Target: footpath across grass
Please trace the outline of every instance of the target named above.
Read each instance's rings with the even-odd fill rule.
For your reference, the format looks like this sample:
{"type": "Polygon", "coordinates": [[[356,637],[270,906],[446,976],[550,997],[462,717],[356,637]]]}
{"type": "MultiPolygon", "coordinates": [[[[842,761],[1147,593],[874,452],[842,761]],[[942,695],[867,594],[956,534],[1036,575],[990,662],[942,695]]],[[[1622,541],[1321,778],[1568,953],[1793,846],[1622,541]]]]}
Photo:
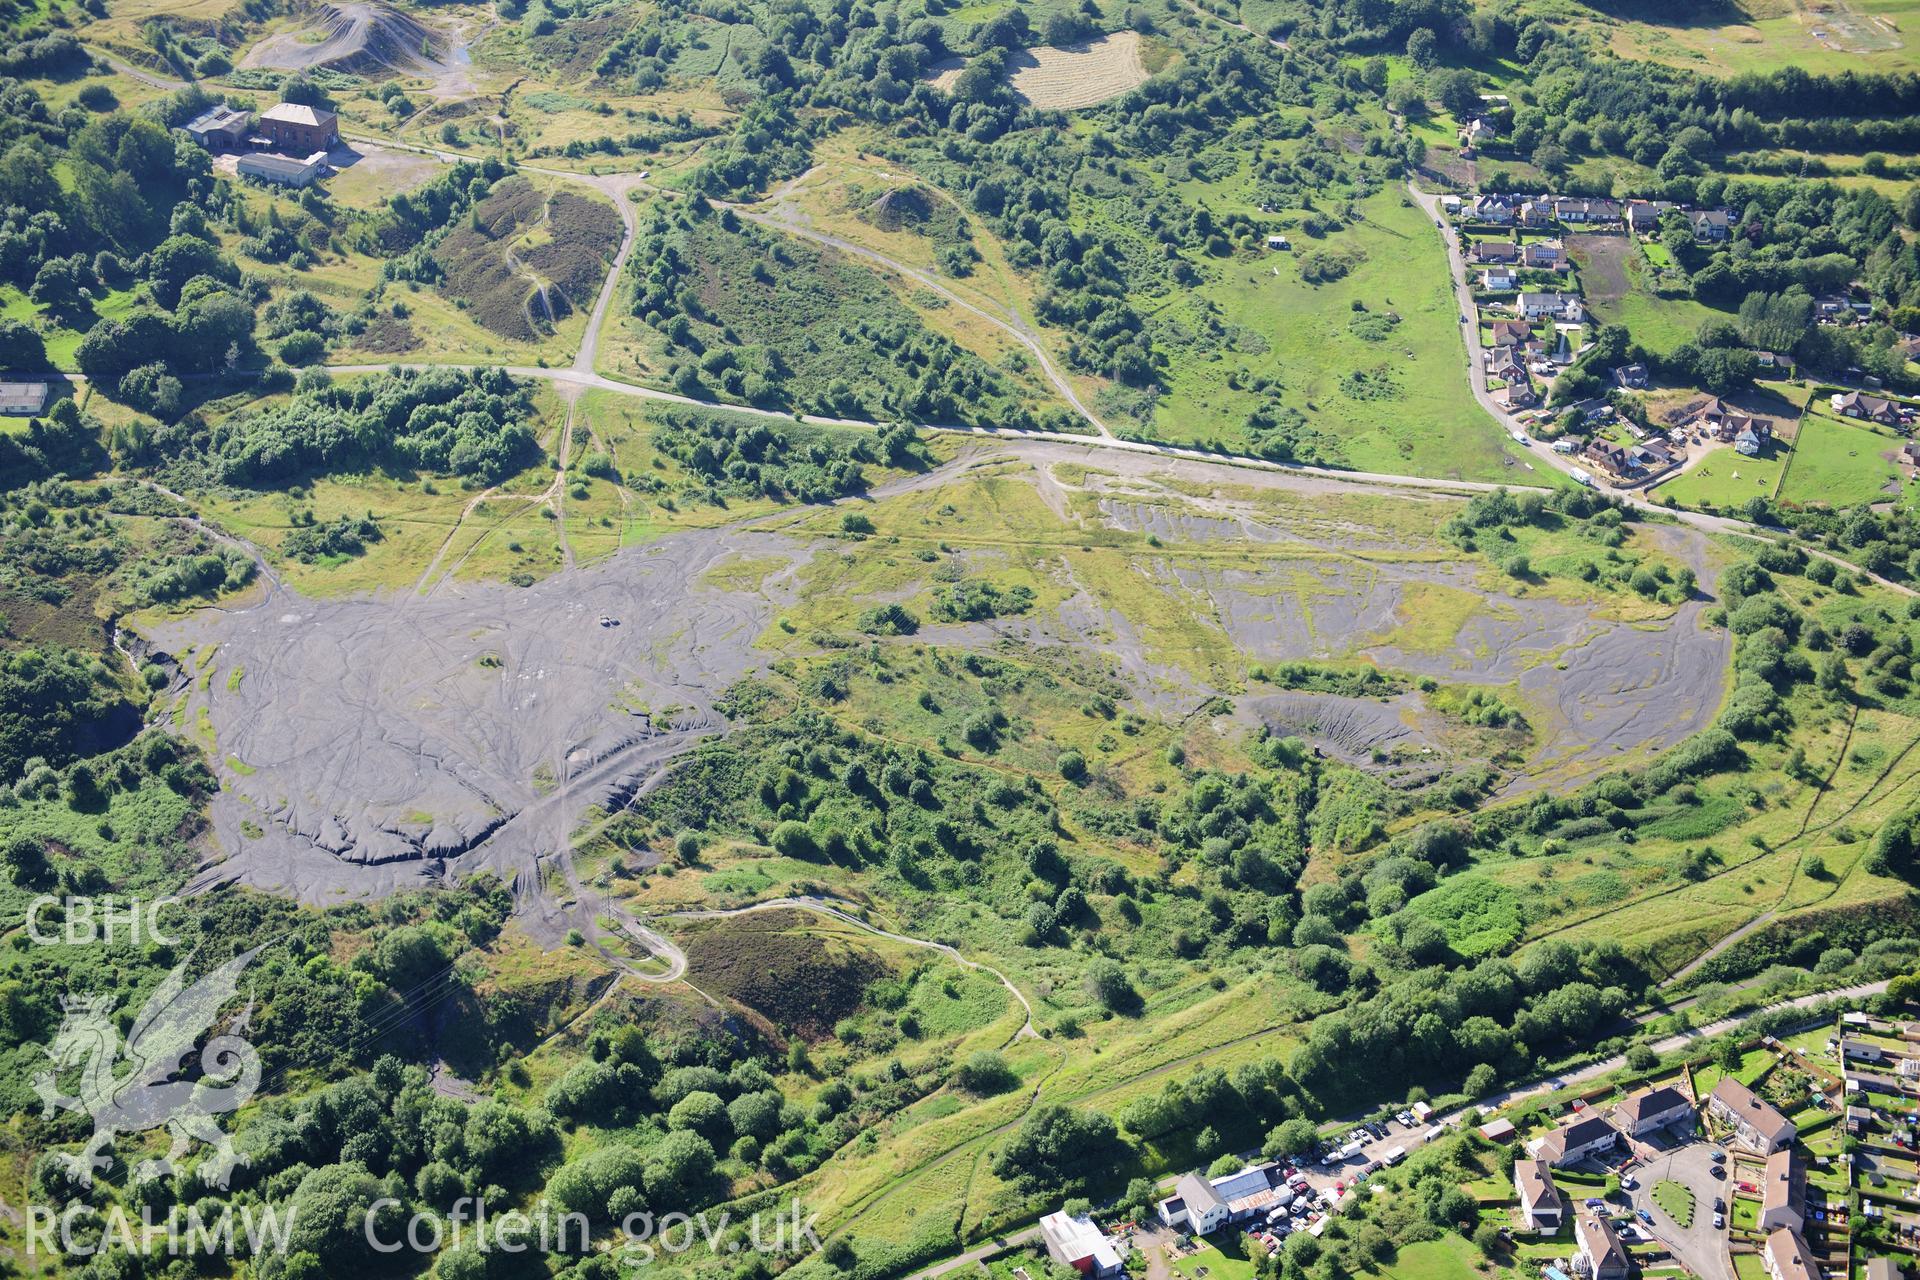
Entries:
{"type": "Polygon", "coordinates": [[[1260,412],[1278,423],[1296,421],[1313,459],[1361,470],[1480,480],[1504,479],[1503,433],[1473,398],[1465,371],[1466,351],[1443,243],[1428,219],[1397,190],[1388,190],[1365,201],[1364,217],[1324,240],[1300,239],[1298,255],[1337,256],[1350,265],[1340,277],[1315,284],[1305,279],[1296,253],[1277,253],[1213,265],[1214,278],[1192,291],[1213,309],[1188,315],[1178,323],[1197,332],[1210,318],[1260,341],[1228,358],[1196,350],[1175,361],[1148,435],[1177,443],[1211,444],[1259,453],[1263,430],[1248,424],[1260,412]],[[1256,389],[1267,378],[1275,381],[1273,397],[1256,389]]]}

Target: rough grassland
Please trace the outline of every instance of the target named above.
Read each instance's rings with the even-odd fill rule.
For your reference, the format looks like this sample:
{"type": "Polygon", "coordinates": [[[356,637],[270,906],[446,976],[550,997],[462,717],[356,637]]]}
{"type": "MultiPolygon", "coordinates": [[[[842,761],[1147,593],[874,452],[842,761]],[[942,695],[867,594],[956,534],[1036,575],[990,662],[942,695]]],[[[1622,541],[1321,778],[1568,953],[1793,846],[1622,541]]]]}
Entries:
{"type": "Polygon", "coordinates": [[[1742,0],[1732,3],[1664,10],[1657,6],[1625,6],[1625,14],[1570,0],[1532,0],[1523,11],[1590,28],[1620,56],[1653,61],[1714,75],[1769,72],[1792,66],[1815,75],[1867,72],[1892,73],[1920,68],[1920,5],[1911,0],[1742,0]],[[1670,23],[1658,20],[1670,13],[1678,20],[1670,23]]]}
{"type": "MultiPolygon", "coordinates": [[[[781,185],[765,206],[779,216],[870,250],[891,262],[934,276],[952,293],[996,316],[1032,317],[1039,283],[1013,268],[1005,249],[984,220],[968,213],[962,203],[894,158],[883,158],[869,149],[885,146],[885,138],[865,128],[838,132],[815,145],[816,166],[798,179],[781,185]],[[893,222],[873,216],[876,203],[888,193],[910,188],[945,203],[966,222],[971,246],[978,257],[963,276],[952,275],[938,260],[931,218],[924,223],[893,222]]],[[[1042,398],[1056,395],[1024,350],[1014,350],[1006,332],[955,306],[926,306],[934,294],[914,286],[901,294],[926,324],[1013,374],[1042,398]],[[1001,354],[1013,349],[1013,360],[1001,354]]],[[[1107,380],[1071,368],[1066,357],[1066,333],[1053,327],[1033,326],[1032,334],[1049,352],[1057,368],[1069,378],[1084,401],[1093,403],[1107,380]]]]}
{"type": "MultiPolygon", "coordinates": [[[[1298,263],[1287,253],[1231,262],[1196,294],[1219,307],[1221,321],[1257,334],[1269,348],[1263,355],[1183,357],[1168,374],[1169,389],[1155,416],[1153,433],[1163,438],[1247,447],[1246,418],[1261,402],[1257,393],[1227,384],[1236,364],[1281,378],[1284,404],[1305,414],[1308,425],[1336,439],[1346,464],[1357,469],[1494,480],[1504,477],[1502,436],[1473,398],[1461,371],[1466,357],[1441,243],[1420,212],[1393,189],[1364,203],[1366,220],[1329,238],[1325,245],[1363,258],[1342,280],[1318,286],[1302,281],[1298,263]],[[1401,320],[1382,341],[1368,341],[1353,330],[1356,300],[1373,313],[1394,312],[1401,320]],[[1365,387],[1349,378],[1356,372],[1367,375],[1365,387]]],[[[1295,247],[1304,252],[1321,247],[1303,239],[1295,247]]]]}
{"type": "Polygon", "coordinates": [[[1589,302],[1600,321],[1626,325],[1636,341],[1657,352],[1666,353],[1683,342],[1693,340],[1702,322],[1723,314],[1691,299],[1665,298],[1653,294],[1648,286],[1646,260],[1636,246],[1621,238],[1581,237],[1574,239],[1574,255],[1588,287],[1589,302]]]}

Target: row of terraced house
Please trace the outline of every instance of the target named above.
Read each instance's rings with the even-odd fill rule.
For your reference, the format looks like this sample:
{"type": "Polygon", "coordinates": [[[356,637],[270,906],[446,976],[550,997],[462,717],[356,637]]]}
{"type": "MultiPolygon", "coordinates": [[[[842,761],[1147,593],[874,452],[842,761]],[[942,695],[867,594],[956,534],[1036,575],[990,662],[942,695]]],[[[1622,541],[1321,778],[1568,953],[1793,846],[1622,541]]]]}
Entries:
{"type": "MultiPolygon", "coordinates": [[[[1692,1131],[1696,1120],[1696,1103],[1680,1088],[1664,1085],[1636,1092],[1606,1112],[1584,1109],[1531,1144],[1514,1165],[1514,1188],[1526,1229],[1554,1235],[1573,1217],[1576,1265],[1591,1280],[1626,1280],[1631,1261],[1617,1231],[1602,1213],[1580,1213],[1576,1218],[1567,1195],[1554,1183],[1554,1170],[1591,1162],[1611,1164],[1630,1155],[1636,1145],[1669,1131],[1692,1131]]],[[[1736,1079],[1726,1078],[1717,1083],[1702,1108],[1711,1123],[1729,1133],[1732,1141],[1768,1158],[1769,1181],[1780,1168],[1782,1201],[1800,1183],[1792,1166],[1795,1127],[1783,1114],[1736,1079]]],[[[1762,1228],[1777,1225],[1788,1230],[1776,1250],[1785,1268],[1801,1255],[1811,1257],[1798,1233],[1802,1224],[1783,1207],[1773,1218],[1762,1217],[1762,1228]]],[[[1798,1278],[1790,1270],[1774,1271],[1768,1254],[1773,1280],[1818,1280],[1818,1271],[1798,1278]]]]}
{"type": "Polygon", "coordinates": [[[1662,200],[1618,200],[1602,197],[1561,196],[1548,194],[1487,193],[1462,205],[1462,214],[1470,220],[1488,225],[1543,229],[1564,225],[1595,229],[1621,226],[1642,236],[1656,233],[1665,214],[1676,211],[1686,217],[1696,242],[1717,243],[1730,239],[1734,224],[1730,211],[1718,208],[1699,208],[1662,200]]]}

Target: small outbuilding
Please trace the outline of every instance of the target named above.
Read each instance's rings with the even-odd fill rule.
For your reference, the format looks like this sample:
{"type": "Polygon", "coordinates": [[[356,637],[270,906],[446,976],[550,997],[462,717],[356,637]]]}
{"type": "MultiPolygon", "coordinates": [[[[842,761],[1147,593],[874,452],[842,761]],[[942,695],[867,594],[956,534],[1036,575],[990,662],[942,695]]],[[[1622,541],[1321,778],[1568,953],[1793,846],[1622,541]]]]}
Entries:
{"type": "Polygon", "coordinates": [[[327,152],[319,151],[307,156],[304,160],[267,153],[254,153],[241,157],[237,164],[239,174],[275,184],[303,188],[308,186],[322,175],[326,168],[327,152]]]}
{"type": "Polygon", "coordinates": [[[245,145],[252,122],[251,113],[219,103],[184,125],[184,130],[193,142],[210,151],[239,149],[245,145]]]}
{"type": "Polygon", "coordinates": [[[43,412],[50,395],[50,384],[44,380],[11,379],[0,382],[0,415],[19,417],[34,417],[43,412]]]}

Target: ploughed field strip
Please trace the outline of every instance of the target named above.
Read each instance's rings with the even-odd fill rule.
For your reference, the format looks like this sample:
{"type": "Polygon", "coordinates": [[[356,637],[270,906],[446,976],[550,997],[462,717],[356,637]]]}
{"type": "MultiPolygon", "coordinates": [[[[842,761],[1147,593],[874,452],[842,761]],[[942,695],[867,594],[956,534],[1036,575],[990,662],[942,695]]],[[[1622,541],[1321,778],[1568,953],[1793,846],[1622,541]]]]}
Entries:
{"type": "MultiPolygon", "coordinates": [[[[263,602],[238,612],[205,611],[157,628],[160,649],[199,661],[175,721],[202,725],[224,777],[213,820],[220,856],[204,874],[319,899],[384,893],[424,880],[494,868],[526,890],[539,886],[539,857],[565,847],[587,813],[656,784],[677,755],[727,724],[714,705],[730,685],[773,660],[756,642],[803,590],[801,568],[816,556],[854,554],[846,545],[768,528],[765,518],[714,531],[682,531],[526,588],[448,583],[431,595],[313,601],[276,584],[263,602]],[[778,563],[751,586],[713,571],[748,555],[778,563]]],[[[980,452],[874,492],[879,501],[937,506],[944,491],[990,474],[1034,486],[1070,537],[1073,527],[1159,531],[1130,561],[1147,601],[1124,609],[1062,560],[1054,571],[1066,592],[1056,606],[987,622],[942,624],[884,642],[970,647],[1095,644],[1143,708],[1185,716],[1217,696],[1237,697],[1236,714],[1410,785],[1486,746],[1431,703],[1431,687],[1516,691],[1530,724],[1526,763],[1510,771],[1508,789],[1569,784],[1705,727],[1718,704],[1727,661],[1726,635],[1700,627],[1701,599],[1651,623],[1610,620],[1584,602],[1500,589],[1483,564],[1410,534],[1266,514],[1225,492],[1342,493],[1343,483],[1125,456],[1101,459],[1102,475],[1070,475],[1086,450],[1038,442],[980,452]],[[1245,664],[1370,663],[1396,677],[1391,693],[1360,697],[1201,677],[1146,638],[1163,609],[1215,634],[1245,664]],[[1437,587],[1468,603],[1451,634],[1419,625],[1437,587]]],[[[1663,530],[1675,552],[1705,565],[1699,534],[1663,530]]],[[[1460,499],[1406,494],[1446,519],[1460,499]]]]}

